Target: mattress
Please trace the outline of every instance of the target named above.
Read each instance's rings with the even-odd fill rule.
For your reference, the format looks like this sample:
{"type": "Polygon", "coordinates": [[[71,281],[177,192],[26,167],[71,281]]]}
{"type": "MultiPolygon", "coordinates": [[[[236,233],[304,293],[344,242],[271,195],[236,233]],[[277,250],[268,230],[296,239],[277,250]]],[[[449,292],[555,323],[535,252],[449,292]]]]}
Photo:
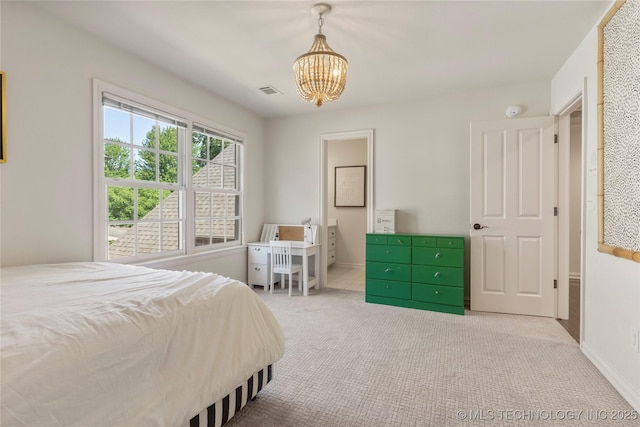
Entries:
{"type": "Polygon", "coordinates": [[[159,270],[136,266],[107,263],[67,263],[2,269],[0,273],[1,305],[1,425],[54,426],[183,425],[200,411],[228,394],[253,374],[280,359],[284,352],[284,338],[277,320],[256,294],[245,284],[216,274],[159,270]]]}

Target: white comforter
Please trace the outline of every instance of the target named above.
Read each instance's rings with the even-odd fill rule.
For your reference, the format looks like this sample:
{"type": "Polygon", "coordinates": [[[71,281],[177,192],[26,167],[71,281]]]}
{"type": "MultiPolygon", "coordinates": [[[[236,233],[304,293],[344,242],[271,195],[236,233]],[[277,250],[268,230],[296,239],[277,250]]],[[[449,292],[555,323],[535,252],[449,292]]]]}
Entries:
{"type": "Polygon", "coordinates": [[[108,263],[70,263],[2,269],[0,277],[1,299],[1,425],[6,426],[168,426],[181,425],[204,408],[227,394],[259,369],[278,360],[284,353],[284,338],[278,322],[257,295],[243,283],[210,273],[179,272],[108,263]]]}

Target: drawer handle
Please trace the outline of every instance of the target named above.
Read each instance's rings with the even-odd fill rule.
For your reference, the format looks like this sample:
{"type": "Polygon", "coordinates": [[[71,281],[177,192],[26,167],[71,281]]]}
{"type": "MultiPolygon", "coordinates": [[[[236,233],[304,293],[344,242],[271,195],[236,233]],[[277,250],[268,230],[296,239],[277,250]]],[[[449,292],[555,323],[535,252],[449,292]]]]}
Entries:
{"type": "Polygon", "coordinates": [[[391,287],[387,285],[386,284],[386,289],[389,289],[391,287]]]}
{"type": "Polygon", "coordinates": [[[437,295],[439,295],[439,291],[436,290],[435,293],[437,295]]]}
{"type": "Polygon", "coordinates": [[[254,247],[255,252],[256,251],[260,251],[262,249],[258,247],[254,247]]]}
{"type": "Polygon", "coordinates": [[[440,258],[442,256],[441,253],[439,253],[439,252],[435,254],[435,258],[440,258]]]}
{"type": "Polygon", "coordinates": [[[386,254],[390,254],[390,250],[389,252],[387,249],[386,254]]]}
{"type": "Polygon", "coordinates": [[[434,275],[434,277],[438,278],[439,276],[440,278],[441,274],[440,272],[436,272],[434,275]]]}
{"type": "Polygon", "coordinates": [[[391,268],[388,268],[386,269],[385,270],[386,273],[391,272],[391,268]]]}
{"type": "Polygon", "coordinates": [[[260,267],[255,267],[254,270],[259,271],[260,271],[260,267]]]}
{"type": "Polygon", "coordinates": [[[397,239],[397,243],[403,244],[402,243],[404,242],[400,239],[397,239]]]}

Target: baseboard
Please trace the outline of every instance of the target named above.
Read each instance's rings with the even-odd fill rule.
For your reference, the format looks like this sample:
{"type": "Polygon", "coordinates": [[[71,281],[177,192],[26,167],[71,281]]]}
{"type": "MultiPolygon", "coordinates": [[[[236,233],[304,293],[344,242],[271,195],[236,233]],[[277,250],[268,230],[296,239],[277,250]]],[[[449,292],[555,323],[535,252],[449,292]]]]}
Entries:
{"type": "Polygon", "coordinates": [[[360,269],[364,270],[365,269],[365,265],[363,264],[356,264],[348,263],[336,262],[333,264],[337,267],[347,268],[360,269]]]}
{"type": "Polygon", "coordinates": [[[602,374],[621,395],[635,410],[640,412],[640,391],[633,390],[628,383],[623,380],[605,363],[590,349],[588,345],[583,342],[581,348],[582,351],[585,355],[602,374]]]}

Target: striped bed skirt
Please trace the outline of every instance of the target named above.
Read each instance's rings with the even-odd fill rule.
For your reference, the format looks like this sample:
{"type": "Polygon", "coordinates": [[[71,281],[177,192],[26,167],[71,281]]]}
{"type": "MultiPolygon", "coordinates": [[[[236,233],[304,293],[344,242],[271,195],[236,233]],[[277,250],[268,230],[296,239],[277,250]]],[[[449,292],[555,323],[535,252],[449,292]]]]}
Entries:
{"type": "Polygon", "coordinates": [[[265,385],[272,381],[273,377],[273,365],[269,365],[255,373],[233,391],[221,399],[211,405],[192,418],[184,427],[219,427],[223,425],[237,413],[252,399],[258,394],[265,385]]]}

